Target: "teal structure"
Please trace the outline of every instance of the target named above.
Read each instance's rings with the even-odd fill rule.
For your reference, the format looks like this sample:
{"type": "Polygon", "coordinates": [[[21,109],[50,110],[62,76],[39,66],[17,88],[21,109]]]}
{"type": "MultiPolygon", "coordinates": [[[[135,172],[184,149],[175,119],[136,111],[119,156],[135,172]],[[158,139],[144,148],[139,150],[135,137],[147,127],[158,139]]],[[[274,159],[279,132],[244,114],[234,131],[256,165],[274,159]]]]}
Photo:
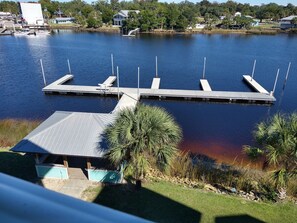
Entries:
{"type": "Polygon", "coordinates": [[[36,170],[38,177],[45,178],[63,179],[67,179],[69,178],[67,168],[62,166],[48,165],[36,165],[36,170]]]}
{"type": "Polygon", "coordinates": [[[100,182],[111,183],[117,183],[121,182],[122,178],[122,174],[120,172],[116,171],[103,170],[97,169],[88,169],[88,179],[92,181],[100,182]]]}

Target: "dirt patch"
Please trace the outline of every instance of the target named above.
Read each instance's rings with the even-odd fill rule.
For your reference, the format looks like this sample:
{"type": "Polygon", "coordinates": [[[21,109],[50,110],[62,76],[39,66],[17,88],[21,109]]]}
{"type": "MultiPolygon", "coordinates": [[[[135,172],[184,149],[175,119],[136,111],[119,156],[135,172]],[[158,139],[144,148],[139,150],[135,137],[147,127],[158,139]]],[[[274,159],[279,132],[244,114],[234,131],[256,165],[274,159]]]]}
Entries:
{"type": "Polygon", "coordinates": [[[67,181],[68,180],[56,179],[44,179],[40,180],[40,185],[47,189],[59,192],[63,186],[64,186],[67,181]]]}

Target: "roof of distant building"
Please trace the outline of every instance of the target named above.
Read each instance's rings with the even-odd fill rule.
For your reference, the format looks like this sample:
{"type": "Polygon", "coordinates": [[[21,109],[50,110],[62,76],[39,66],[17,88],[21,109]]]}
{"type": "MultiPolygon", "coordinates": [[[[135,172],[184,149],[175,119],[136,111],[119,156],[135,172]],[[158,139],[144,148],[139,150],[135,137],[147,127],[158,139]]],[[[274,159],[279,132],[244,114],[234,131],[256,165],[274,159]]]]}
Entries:
{"type": "Polygon", "coordinates": [[[297,15],[292,15],[281,19],[281,21],[285,21],[283,20],[287,21],[290,21],[294,19],[295,18],[297,18],[297,15]]]}
{"type": "Polygon", "coordinates": [[[39,153],[44,154],[69,155],[87,157],[103,157],[107,150],[107,145],[103,136],[105,128],[115,120],[115,114],[90,113],[57,111],[47,119],[15,146],[10,150],[17,152],[39,153]]]}
{"type": "Polygon", "coordinates": [[[54,19],[57,21],[64,21],[75,20],[75,18],[71,17],[61,17],[54,19]]]}
{"type": "Polygon", "coordinates": [[[137,14],[141,11],[138,10],[121,10],[117,13],[123,16],[124,17],[128,17],[129,13],[131,12],[135,12],[137,14]]]}

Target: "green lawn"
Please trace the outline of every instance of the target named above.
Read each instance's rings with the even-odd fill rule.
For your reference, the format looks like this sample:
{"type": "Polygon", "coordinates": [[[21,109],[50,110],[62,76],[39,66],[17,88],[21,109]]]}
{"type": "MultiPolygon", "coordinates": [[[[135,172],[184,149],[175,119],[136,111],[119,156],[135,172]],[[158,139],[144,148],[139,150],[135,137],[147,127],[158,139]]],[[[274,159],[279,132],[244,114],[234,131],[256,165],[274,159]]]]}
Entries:
{"type": "Polygon", "coordinates": [[[159,222],[214,222],[219,223],[228,222],[236,222],[240,223],[249,222],[296,222],[297,210],[297,205],[289,203],[285,204],[280,204],[260,203],[249,201],[236,197],[225,195],[221,195],[196,189],[187,188],[166,182],[150,182],[143,185],[143,187],[140,191],[136,191],[132,188],[127,186],[109,186],[93,188],[89,188],[84,194],[87,200],[122,211],[151,220],[159,222]]]}

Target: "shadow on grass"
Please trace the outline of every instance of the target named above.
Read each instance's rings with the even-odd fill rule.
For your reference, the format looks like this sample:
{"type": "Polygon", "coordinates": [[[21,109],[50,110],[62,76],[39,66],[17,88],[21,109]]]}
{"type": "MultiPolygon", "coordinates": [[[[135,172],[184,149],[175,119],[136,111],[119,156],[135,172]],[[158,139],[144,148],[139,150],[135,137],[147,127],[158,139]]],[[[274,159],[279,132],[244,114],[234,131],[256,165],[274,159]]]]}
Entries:
{"type": "Polygon", "coordinates": [[[264,222],[249,215],[239,215],[235,216],[228,216],[220,217],[216,217],[215,222],[216,223],[247,223],[264,223],[264,222]]]}
{"type": "Polygon", "coordinates": [[[130,184],[130,185],[105,185],[99,194],[93,202],[99,204],[118,210],[153,221],[160,222],[194,222],[198,223],[201,219],[201,213],[193,209],[162,195],[142,187],[140,190],[135,190],[135,186],[130,184]]]}
{"type": "Polygon", "coordinates": [[[5,152],[0,152],[0,172],[19,178],[32,182],[36,183],[39,180],[36,175],[34,158],[30,155],[24,155],[17,153],[3,151],[5,152]]]}

